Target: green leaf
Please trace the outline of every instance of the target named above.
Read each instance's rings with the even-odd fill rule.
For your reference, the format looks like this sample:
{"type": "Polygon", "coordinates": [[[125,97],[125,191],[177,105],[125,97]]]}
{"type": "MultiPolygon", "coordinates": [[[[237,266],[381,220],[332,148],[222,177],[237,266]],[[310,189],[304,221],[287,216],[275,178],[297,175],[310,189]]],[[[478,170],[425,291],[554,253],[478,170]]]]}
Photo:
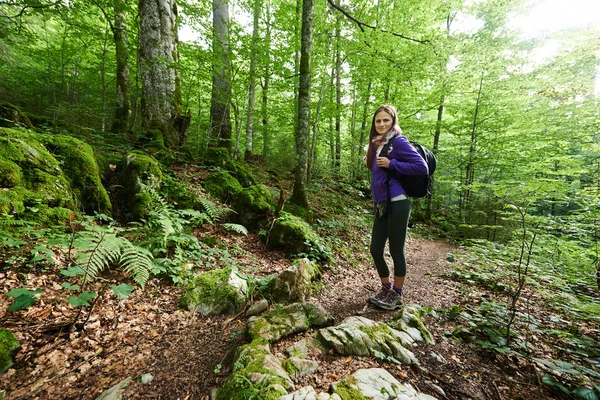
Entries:
{"type": "Polygon", "coordinates": [[[599,400],[598,396],[593,389],[588,388],[584,387],[577,387],[573,392],[573,393],[577,399],[586,400],[599,400]]]}
{"type": "Polygon", "coordinates": [[[69,290],[75,291],[80,289],[80,286],[76,284],[73,285],[68,282],[63,282],[60,286],[69,290]]]}
{"type": "Polygon", "coordinates": [[[111,286],[112,291],[116,294],[119,299],[126,299],[131,293],[135,288],[132,286],[128,285],[124,283],[122,283],[118,286],[111,286]]]}
{"type": "Polygon", "coordinates": [[[68,299],[69,304],[70,304],[75,307],[82,306],[89,306],[89,300],[90,300],[96,297],[96,293],[94,292],[90,292],[84,291],[86,292],[82,292],[79,296],[69,296],[68,299]]]}
{"type": "Polygon", "coordinates": [[[63,275],[71,277],[80,276],[81,276],[85,275],[85,271],[80,267],[79,266],[75,266],[67,269],[63,269],[59,272],[63,275]]]}
{"type": "Polygon", "coordinates": [[[566,394],[569,394],[569,389],[556,380],[552,375],[546,374],[542,377],[542,382],[547,385],[552,387],[556,387],[566,394]]]}
{"type": "Polygon", "coordinates": [[[23,294],[16,297],[14,303],[10,306],[9,307],[9,311],[12,312],[26,308],[27,308],[32,305],[37,301],[37,299],[34,295],[28,294],[23,294]]]}
{"type": "Polygon", "coordinates": [[[22,295],[29,295],[33,296],[41,293],[42,291],[41,287],[33,291],[23,288],[14,288],[7,292],[6,295],[12,297],[18,297],[22,295]]]}

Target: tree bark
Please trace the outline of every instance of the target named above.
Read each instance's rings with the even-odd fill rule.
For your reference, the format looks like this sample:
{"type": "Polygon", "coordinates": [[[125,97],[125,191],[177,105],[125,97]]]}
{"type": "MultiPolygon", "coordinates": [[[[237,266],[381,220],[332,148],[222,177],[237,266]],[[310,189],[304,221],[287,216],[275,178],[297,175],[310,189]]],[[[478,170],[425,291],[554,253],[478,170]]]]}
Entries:
{"type": "Polygon", "coordinates": [[[265,64],[264,69],[265,73],[262,88],[262,108],[261,112],[262,116],[263,150],[263,158],[266,163],[269,154],[270,138],[268,120],[268,94],[270,75],[270,54],[271,32],[271,27],[270,0],[268,0],[265,5],[266,9],[265,11],[266,29],[264,52],[265,64]]]}
{"type": "Polygon", "coordinates": [[[310,132],[310,96],[311,74],[312,42],[313,10],[313,0],[303,0],[302,5],[302,33],[299,82],[298,101],[297,129],[296,134],[296,154],[297,162],[295,172],[295,181],[293,193],[291,199],[294,203],[304,207],[308,207],[308,203],[305,189],[307,164],[307,154],[308,150],[307,145],[310,132]]]}
{"type": "MultiPolygon", "coordinates": [[[[336,18],[335,37],[335,68],[336,90],[336,106],[335,129],[335,174],[339,174],[341,167],[341,116],[342,112],[341,97],[341,63],[341,30],[340,23],[341,16],[338,14],[336,18]]],[[[336,0],[336,5],[340,6],[340,1],[336,0]]]]}
{"type": "Polygon", "coordinates": [[[231,143],[232,130],[230,116],[230,102],[231,96],[230,73],[230,62],[228,28],[229,23],[228,4],[228,0],[213,0],[213,65],[212,86],[211,107],[210,116],[211,136],[215,141],[211,144],[216,147],[221,147],[230,148],[231,143]]]}
{"type": "Polygon", "coordinates": [[[130,77],[128,61],[128,46],[127,27],[126,20],[127,16],[126,11],[126,5],[124,0],[114,0],[114,7],[115,13],[113,31],[116,53],[116,103],[114,119],[111,128],[111,132],[116,133],[123,133],[128,131],[130,126],[131,107],[130,102],[130,77]]]}
{"type": "MultiPolygon", "coordinates": [[[[439,148],[439,140],[441,133],[441,129],[443,116],[445,97],[442,93],[438,109],[437,118],[432,151],[436,156],[439,148]]],[[[431,220],[432,212],[432,195],[427,197],[426,206],[426,220],[431,220]]],[[[433,175],[432,178],[432,185],[431,192],[433,195],[433,175]]]]}
{"type": "Polygon", "coordinates": [[[189,116],[181,116],[181,98],[179,77],[176,67],[178,59],[177,8],[174,0],[139,0],[140,26],[139,38],[140,63],[142,86],[142,129],[151,133],[157,144],[163,141],[166,146],[170,148],[182,146],[186,140],[185,133],[189,125],[189,116]]]}
{"type": "Polygon", "coordinates": [[[256,89],[256,77],[257,61],[259,21],[260,7],[262,2],[258,0],[254,0],[253,11],[253,31],[252,36],[249,78],[248,105],[246,128],[246,143],[245,158],[247,159],[252,158],[253,154],[254,118],[255,91],[256,89]]]}

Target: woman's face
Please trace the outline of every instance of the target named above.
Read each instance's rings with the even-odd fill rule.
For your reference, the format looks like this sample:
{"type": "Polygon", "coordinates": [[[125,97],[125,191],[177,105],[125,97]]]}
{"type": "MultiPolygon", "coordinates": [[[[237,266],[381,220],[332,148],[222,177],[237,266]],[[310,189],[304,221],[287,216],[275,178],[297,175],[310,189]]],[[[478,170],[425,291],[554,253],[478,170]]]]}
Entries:
{"type": "Polygon", "coordinates": [[[392,128],[393,124],[393,118],[390,114],[385,111],[381,111],[375,115],[375,121],[374,119],[376,131],[379,135],[387,134],[392,128]]]}

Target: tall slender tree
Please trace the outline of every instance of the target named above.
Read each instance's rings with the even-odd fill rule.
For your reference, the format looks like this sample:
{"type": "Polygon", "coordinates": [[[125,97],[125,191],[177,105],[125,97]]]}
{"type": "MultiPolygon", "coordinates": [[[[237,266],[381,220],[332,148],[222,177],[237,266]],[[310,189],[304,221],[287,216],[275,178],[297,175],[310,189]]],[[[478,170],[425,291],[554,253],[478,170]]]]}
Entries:
{"type": "Polygon", "coordinates": [[[129,49],[127,31],[127,17],[125,0],[114,0],[114,8],[115,14],[114,19],[113,32],[116,54],[116,62],[117,66],[116,73],[116,101],[115,114],[111,129],[112,133],[121,133],[126,132],[130,126],[131,105],[130,107],[130,89],[128,57],[129,49]]]}
{"type": "Polygon", "coordinates": [[[256,85],[257,58],[259,35],[259,17],[261,9],[261,0],[254,0],[253,5],[253,27],[251,47],[249,78],[248,91],[248,104],[246,128],[246,144],[245,159],[252,158],[253,152],[254,122],[255,97],[256,85]]]}
{"type": "Polygon", "coordinates": [[[211,137],[215,139],[213,146],[229,148],[231,144],[232,131],[230,113],[231,87],[230,78],[229,24],[229,19],[228,0],[213,0],[213,64],[212,87],[210,118],[211,137]]]}
{"type": "Polygon", "coordinates": [[[310,135],[310,104],[311,72],[312,50],[312,33],[314,14],[313,8],[314,6],[313,0],[302,0],[302,24],[300,66],[299,75],[298,108],[296,138],[296,158],[295,181],[291,201],[304,207],[308,207],[308,202],[305,189],[308,153],[308,139],[310,135]]]}

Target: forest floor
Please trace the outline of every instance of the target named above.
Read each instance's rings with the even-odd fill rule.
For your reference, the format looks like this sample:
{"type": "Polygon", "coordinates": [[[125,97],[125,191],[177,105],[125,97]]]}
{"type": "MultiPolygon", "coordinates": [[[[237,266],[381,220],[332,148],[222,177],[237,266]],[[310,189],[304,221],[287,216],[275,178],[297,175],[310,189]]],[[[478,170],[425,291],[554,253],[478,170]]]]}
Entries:
{"type": "MultiPolygon", "coordinates": [[[[236,347],[245,342],[246,317],[242,314],[208,317],[182,309],[179,303],[181,289],[165,280],[151,279],[143,290],[138,288],[125,300],[119,300],[109,287],[128,279],[118,271],[107,271],[87,289],[99,293],[97,301],[87,308],[73,308],[66,304],[64,290],[60,284],[66,280],[58,271],[66,261],[58,259],[53,267],[24,273],[11,269],[0,269],[0,294],[16,287],[45,288],[39,300],[27,310],[8,312],[12,299],[0,295],[0,326],[13,330],[21,344],[12,368],[0,375],[0,394],[5,391],[4,400],[29,399],[94,399],[104,391],[128,377],[135,377],[125,392],[125,399],[169,399],[206,400],[212,389],[220,387],[230,372],[236,347]],[[153,377],[150,383],[141,383],[144,373],[153,377]]],[[[462,323],[430,312],[424,315],[425,324],[433,334],[435,344],[420,344],[412,350],[424,368],[419,370],[368,357],[342,357],[325,354],[320,359],[318,373],[296,380],[297,388],[311,384],[318,391],[328,391],[330,385],[360,368],[383,367],[399,380],[439,399],[546,399],[557,398],[542,385],[534,367],[521,359],[482,349],[480,345],[461,341],[450,334],[462,323]]],[[[366,300],[380,289],[376,272],[372,266],[368,249],[368,225],[339,230],[336,243],[352,252],[334,251],[334,259],[324,271],[321,283],[310,300],[328,310],[338,323],[348,316],[359,315],[378,321],[389,321],[395,313],[369,306],[366,300]]],[[[422,238],[410,232],[407,244],[408,264],[405,303],[417,304],[429,310],[444,310],[476,304],[482,299],[498,296],[490,289],[469,287],[450,278],[457,262],[469,256],[464,249],[442,241],[422,238]]],[[[217,238],[220,248],[229,250],[227,263],[235,264],[242,271],[260,276],[279,273],[291,265],[292,260],[281,252],[266,250],[256,234],[234,235],[217,225],[195,231],[197,236],[217,238]]],[[[523,294],[531,298],[530,311],[540,321],[548,320],[550,312],[533,296],[523,294]]],[[[274,346],[273,352],[278,353],[310,331],[284,340],[274,346]]],[[[552,345],[539,342],[537,347],[550,350],[552,345]]],[[[360,212],[369,213],[366,199],[360,212]]]]}

